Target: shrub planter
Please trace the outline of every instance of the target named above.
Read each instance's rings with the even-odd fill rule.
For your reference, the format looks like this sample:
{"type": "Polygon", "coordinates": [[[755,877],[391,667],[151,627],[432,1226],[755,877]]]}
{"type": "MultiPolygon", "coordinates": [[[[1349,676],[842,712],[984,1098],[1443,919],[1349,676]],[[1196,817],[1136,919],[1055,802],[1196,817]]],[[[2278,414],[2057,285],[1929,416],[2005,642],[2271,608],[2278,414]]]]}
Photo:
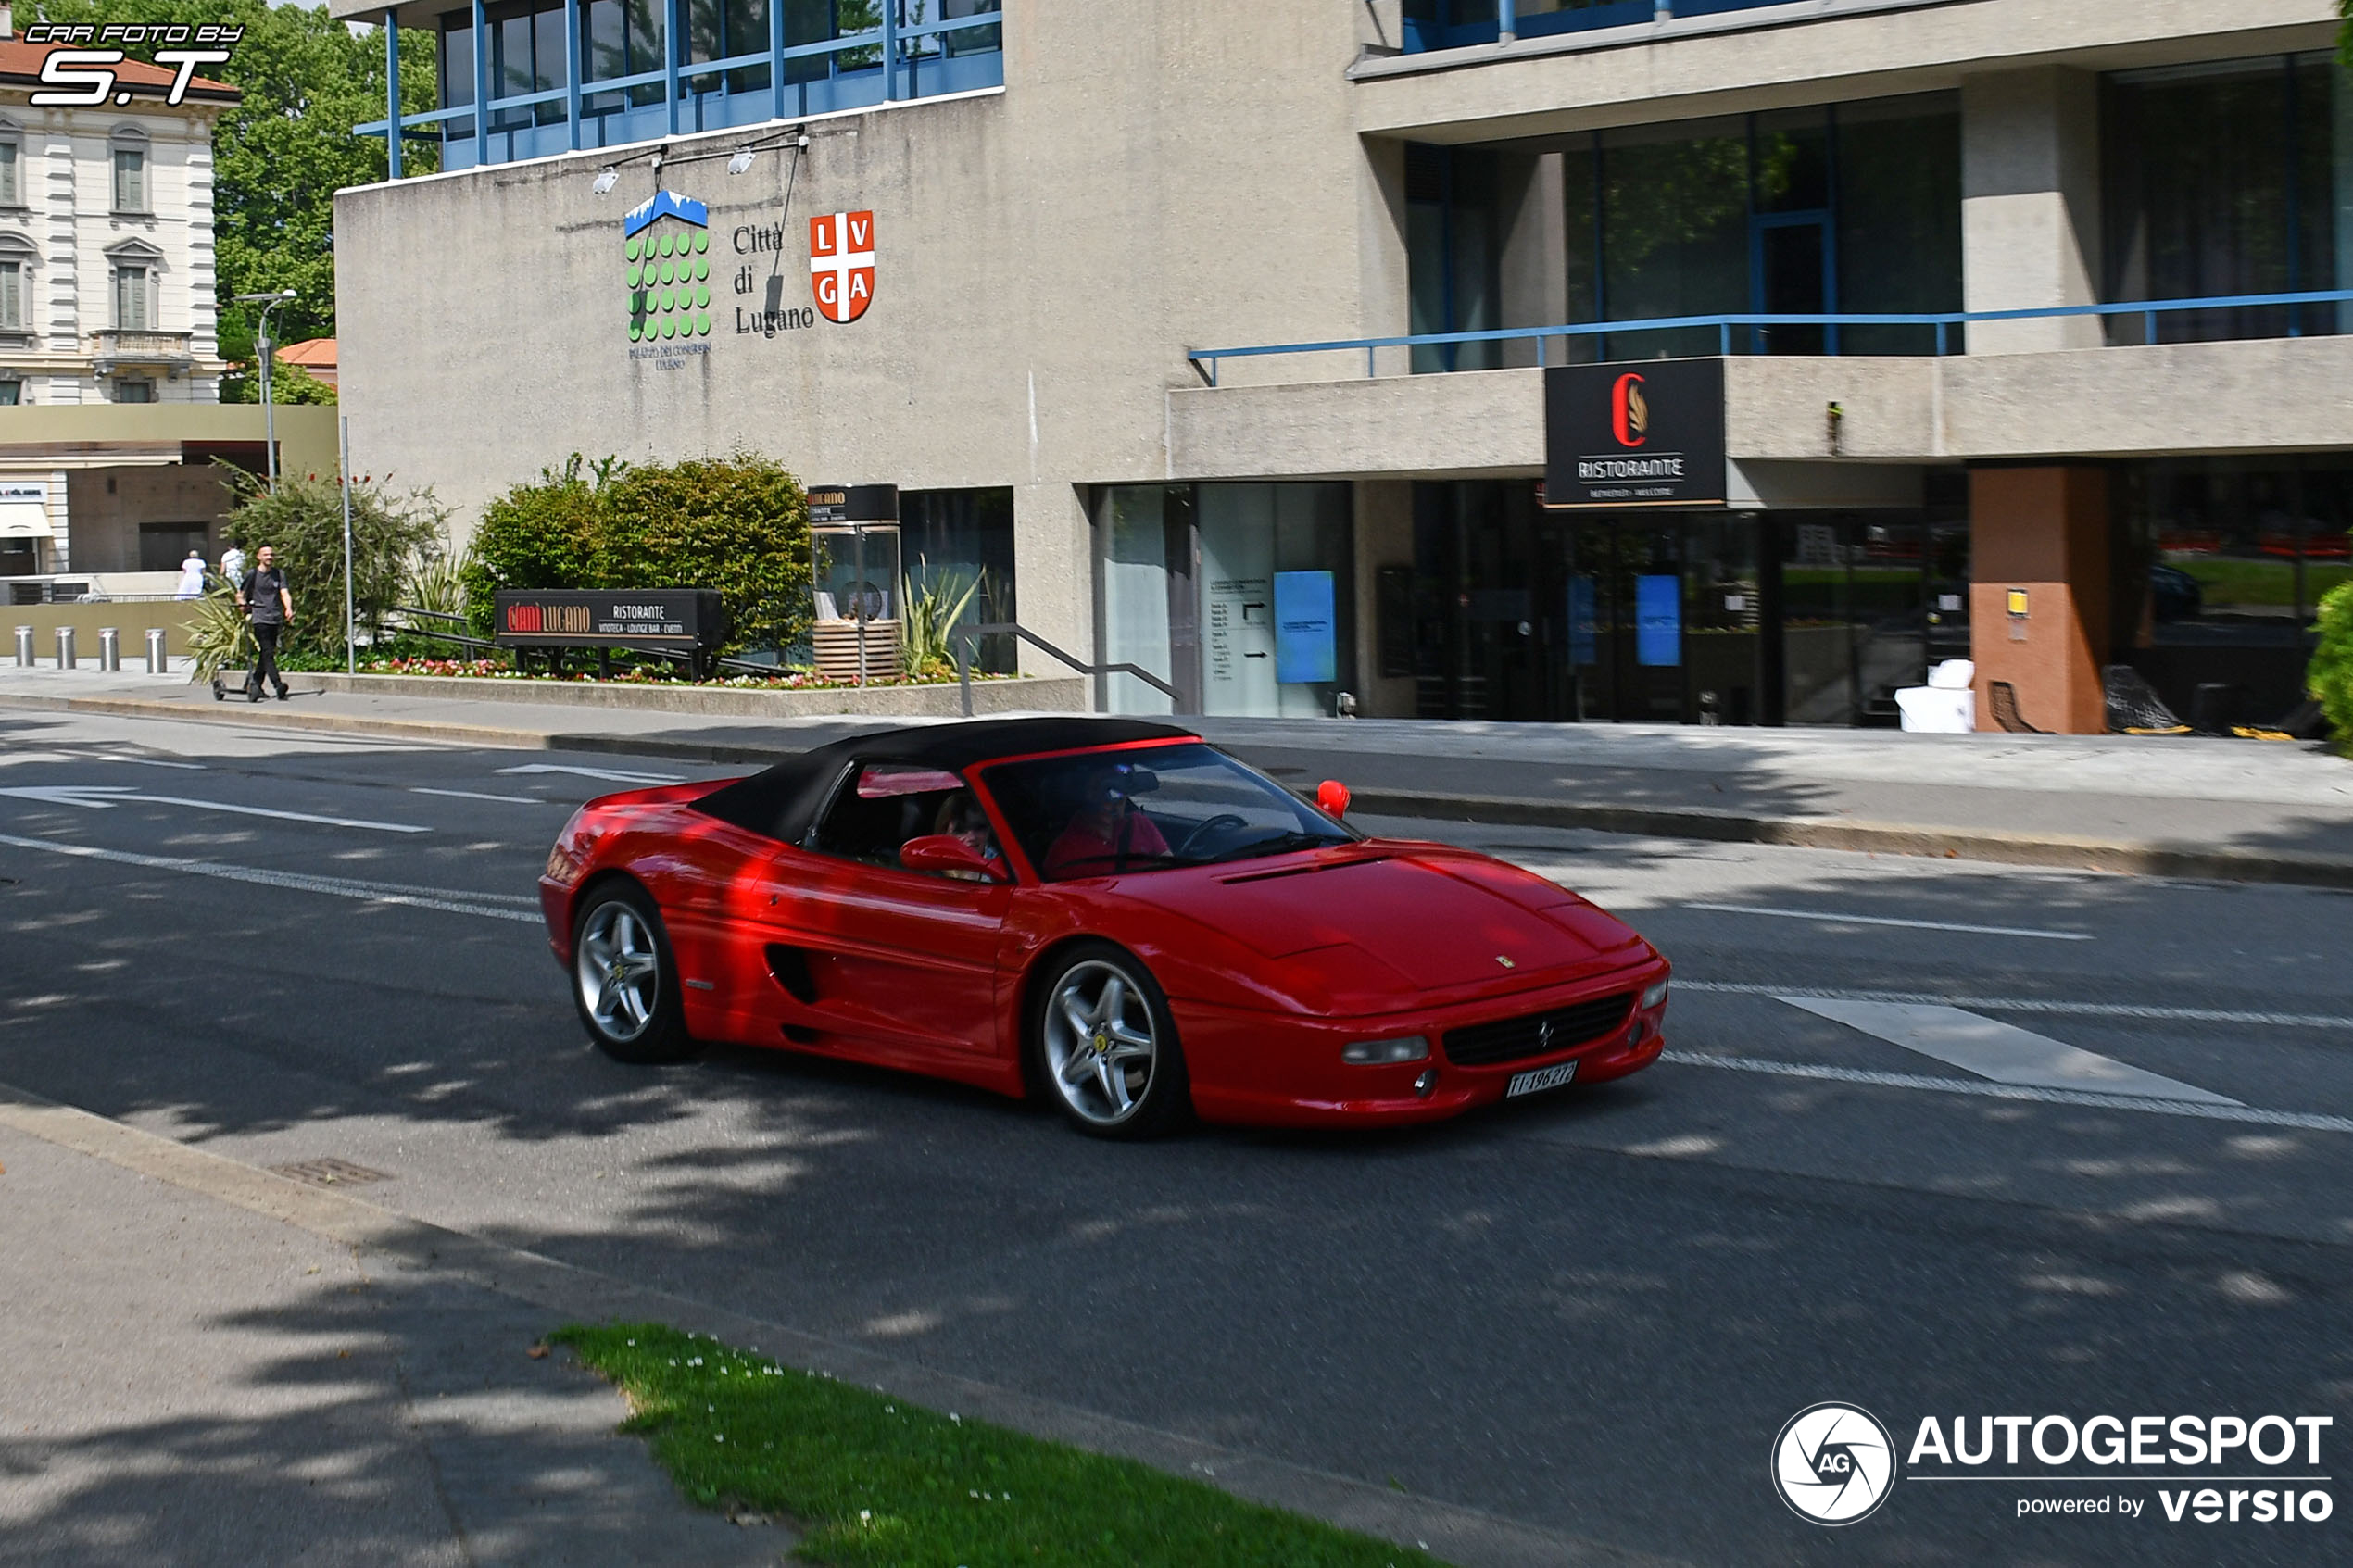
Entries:
{"type": "MultiPolygon", "coordinates": [[[[745,718],[806,717],[838,714],[901,717],[956,717],[962,713],[960,688],[955,682],[912,685],[771,689],[533,678],[312,673],[289,671],[285,677],[292,688],[423,700],[487,701],[745,718]]],[[[975,679],[972,687],[975,715],[1033,711],[1083,712],[1090,710],[1086,677],[975,679]]]]}

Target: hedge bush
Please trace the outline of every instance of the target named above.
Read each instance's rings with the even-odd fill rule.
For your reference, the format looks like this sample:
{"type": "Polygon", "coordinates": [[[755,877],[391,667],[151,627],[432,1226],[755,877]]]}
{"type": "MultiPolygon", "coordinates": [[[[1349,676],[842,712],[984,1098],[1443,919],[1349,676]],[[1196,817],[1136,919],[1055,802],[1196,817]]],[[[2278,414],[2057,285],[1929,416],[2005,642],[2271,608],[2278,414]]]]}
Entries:
{"type": "Polygon", "coordinates": [[[2319,603],[2318,645],[2309,669],[2308,683],[2311,694],[2322,705],[2340,747],[2353,755],[2353,582],[2332,590],[2319,603]]]}
{"type": "Polygon", "coordinates": [[[486,635],[491,629],[496,592],[501,589],[580,588],[610,589],[709,588],[721,593],[730,629],[722,654],[787,646],[806,635],[812,617],[809,535],[805,493],[795,476],[773,459],[740,452],[729,457],[633,467],[610,458],[587,466],[573,453],[561,470],[543,470],[538,481],[514,486],[486,508],[463,569],[469,616],[486,635]]]}

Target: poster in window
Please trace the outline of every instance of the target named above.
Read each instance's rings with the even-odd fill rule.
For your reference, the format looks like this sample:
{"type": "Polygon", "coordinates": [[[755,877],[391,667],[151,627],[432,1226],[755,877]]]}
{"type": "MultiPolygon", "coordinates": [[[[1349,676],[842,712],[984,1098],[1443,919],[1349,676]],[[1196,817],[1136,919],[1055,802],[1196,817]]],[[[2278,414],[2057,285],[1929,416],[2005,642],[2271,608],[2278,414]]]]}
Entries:
{"type": "Polygon", "coordinates": [[[1274,596],[1277,629],[1277,679],[1278,684],[1327,683],[1336,680],[1335,575],[1327,571],[1280,571],[1274,574],[1274,596]]]}
{"type": "Polygon", "coordinates": [[[1648,667],[1673,667],[1681,663],[1680,578],[1675,574],[1647,574],[1637,577],[1637,663],[1648,667]]]}

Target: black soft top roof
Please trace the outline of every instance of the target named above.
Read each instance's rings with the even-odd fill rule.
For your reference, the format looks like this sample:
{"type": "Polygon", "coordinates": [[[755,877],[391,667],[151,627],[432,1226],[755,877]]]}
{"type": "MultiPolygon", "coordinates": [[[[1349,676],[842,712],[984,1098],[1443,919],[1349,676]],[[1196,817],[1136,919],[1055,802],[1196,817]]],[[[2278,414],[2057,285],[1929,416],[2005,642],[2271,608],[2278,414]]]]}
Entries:
{"type": "Polygon", "coordinates": [[[823,796],[849,758],[900,762],[957,771],[1004,758],[1138,742],[1199,740],[1196,733],[1174,726],[1130,719],[1075,716],[978,721],[882,730],[854,735],[819,746],[715,791],[694,803],[698,810],[788,843],[799,839],[823,804],[823,796]]]}

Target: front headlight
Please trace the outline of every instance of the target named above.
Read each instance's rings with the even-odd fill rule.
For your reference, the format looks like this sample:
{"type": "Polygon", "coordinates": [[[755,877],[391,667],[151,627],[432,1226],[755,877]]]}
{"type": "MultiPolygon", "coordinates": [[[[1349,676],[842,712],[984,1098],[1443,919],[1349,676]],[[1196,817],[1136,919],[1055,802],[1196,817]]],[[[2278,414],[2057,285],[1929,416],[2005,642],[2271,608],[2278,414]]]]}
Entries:
{"type": "Polygon", "coordinates": [[[1642,995],[1640,1001],[1640,1009],[1646,1011],[1664,1005],[1668,997],[1669,980],[1663,977],[1646,989],[1642,995]]]}
{"type": "Polygon", "coordinates": [[[1430,1053],[1428,1043],[1424,1036],[1415,1035],[1374,1041],[1348,1043],[1341,1052],[1343,1062],[1353,1065],[1390,1065],[1427,1060],[1430,1053]]]}
{"type": "Polygon", "coordinates": [[[585,869],[585,861],[573,852],[566,839],[559,839],[551,848],[543,873],[546,879],[567,888],[578,881],[585,869]]]}

